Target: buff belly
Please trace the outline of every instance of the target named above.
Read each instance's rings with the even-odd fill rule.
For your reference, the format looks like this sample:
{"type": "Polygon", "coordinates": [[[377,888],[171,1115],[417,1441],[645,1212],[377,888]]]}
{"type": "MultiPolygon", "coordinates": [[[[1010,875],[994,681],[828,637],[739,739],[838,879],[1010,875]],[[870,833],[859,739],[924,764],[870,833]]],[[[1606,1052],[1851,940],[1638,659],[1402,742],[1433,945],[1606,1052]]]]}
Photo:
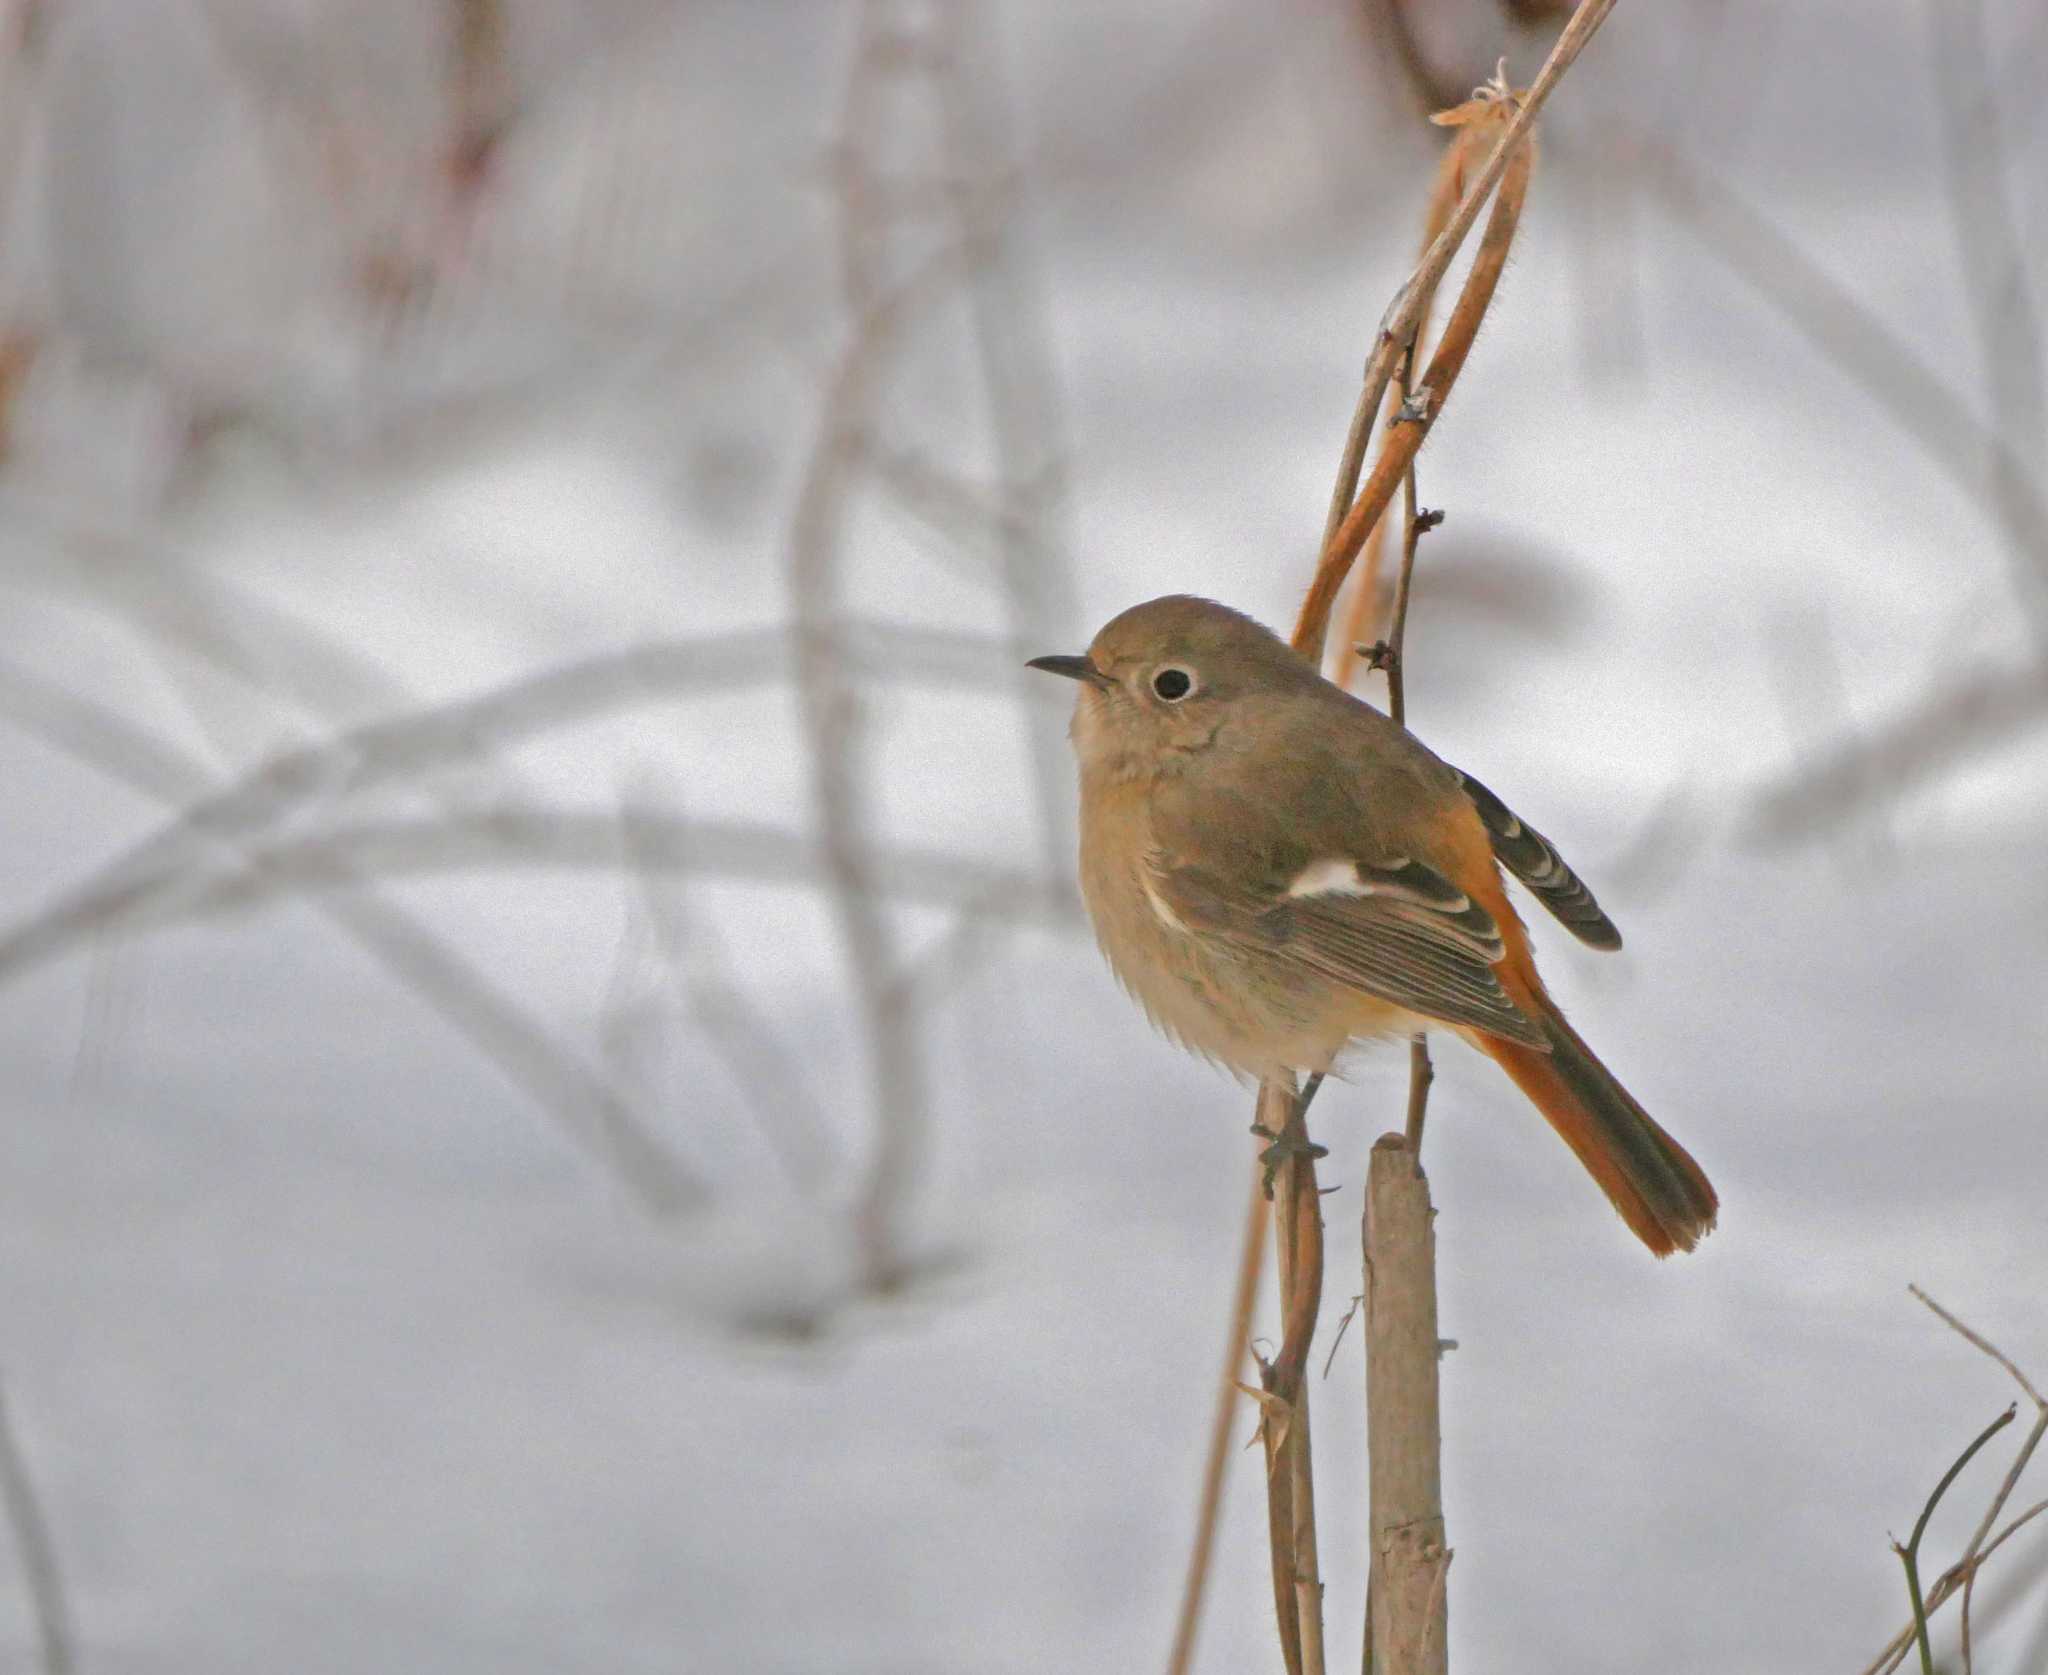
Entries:
{"type": "Polygon", "coordinates": [[[1101,946],[1121,984],[1138,1000],[1154,1024],[1177,1042],[1253,1080],[1284,1079],[1289,1072],[1327,1070],[1338,1053],[1354,1038],[1407,1033],[1422,1023],[1411,1014],[1273,956],[1190,931],[1135,869],[1093,865],[1083,856],[1082,889],[1101,946]]]}

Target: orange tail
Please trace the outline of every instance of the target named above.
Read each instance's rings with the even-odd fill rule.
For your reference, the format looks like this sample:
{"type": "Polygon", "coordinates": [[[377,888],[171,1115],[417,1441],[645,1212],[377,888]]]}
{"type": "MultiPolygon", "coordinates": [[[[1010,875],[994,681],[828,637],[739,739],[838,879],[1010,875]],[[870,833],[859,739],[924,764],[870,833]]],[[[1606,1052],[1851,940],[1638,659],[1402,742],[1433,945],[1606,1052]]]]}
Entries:
{"type": "Polygon", "coordinates": [[[1718,1206],[1717,1194],[1696,1162],[1669,1134],[1656,1124],[1537,990],[1530,1010],[1539,1017],[1551,1048],[1548,1053],[1489,1036],[1472,1037],[1534,1102],[1600,1186],[1631,1230],[1659,1257],[1691,1248],[1714,1227],[1718,1206]]]}

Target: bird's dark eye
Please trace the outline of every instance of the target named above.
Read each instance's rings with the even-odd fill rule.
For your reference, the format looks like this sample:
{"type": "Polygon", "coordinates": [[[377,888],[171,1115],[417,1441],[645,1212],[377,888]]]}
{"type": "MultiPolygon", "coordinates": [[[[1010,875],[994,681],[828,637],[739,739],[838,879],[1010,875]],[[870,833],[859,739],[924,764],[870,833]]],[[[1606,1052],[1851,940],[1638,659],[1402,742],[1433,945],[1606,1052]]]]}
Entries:
{"type": "Polygon", "coordinates": [[[1187,671],[1179,667],[1167,666],[1157,671],[1152,680],[1152,689],[1159,698],[1168,702],[1174,702],[1186,697],[1193,688],[1193,679],[1187,671]]]}

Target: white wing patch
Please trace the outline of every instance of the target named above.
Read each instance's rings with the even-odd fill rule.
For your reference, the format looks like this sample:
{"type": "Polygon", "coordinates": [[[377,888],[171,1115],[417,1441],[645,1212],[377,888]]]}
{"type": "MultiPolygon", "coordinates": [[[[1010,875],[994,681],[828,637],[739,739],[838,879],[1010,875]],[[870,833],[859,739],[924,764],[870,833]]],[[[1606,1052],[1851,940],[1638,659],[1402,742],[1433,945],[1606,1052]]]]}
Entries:
{"type": "Polygon", "coordinates": [[[1349,860],[1329,858],[1314,861],[1305,867],[1288,886],[1286,893],[1290,898],[1329,896],[1359,897],[1373,894],[1372,887],[1362,880],[1356,863],[1349,860]]]}
{"type": "Polygon", "coordinates": [[[1156,917],[1167,929],[1182,935],[1190,934],[1187,926],[1160,893],[1148,868],[1140,868],[1140,880],[1144,895],[1156,917]]]}

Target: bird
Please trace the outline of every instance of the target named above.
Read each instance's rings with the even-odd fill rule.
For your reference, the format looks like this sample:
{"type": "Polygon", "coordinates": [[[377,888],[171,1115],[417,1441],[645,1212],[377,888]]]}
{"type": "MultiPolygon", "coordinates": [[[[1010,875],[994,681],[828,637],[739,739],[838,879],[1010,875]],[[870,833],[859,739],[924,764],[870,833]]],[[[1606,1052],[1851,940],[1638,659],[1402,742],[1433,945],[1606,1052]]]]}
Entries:
{"type": "Polygon", "coordinates": [[[1322,1076],[1354,1042],[1449,1029],[1500,1066],[1570,1148],[1636,1237],[1657,1257],[1690,1250],[1715,1226],[1719,1199],[1700,1165],[1635,1100],[1568,1023],[1537,972],[1527,932],[1507,894],[1503,866],[1577,939],[1598,950],[1621,946],[1619,931],[1553,845],[1477,780],[1444,762],[1395,720],[1324,678],[1314,664],[1253,618],[1209,599],[1173,594],[1129,608],[1099,630],[1085,654],[1034,657],[1027,666],[1079,684],[1070,730],[1080,777],[1080,887],[1099,943],[1116,977],[1168,1037],[1242,1076],[1292,1089],[1298,1075],[1322,1076]]]}

